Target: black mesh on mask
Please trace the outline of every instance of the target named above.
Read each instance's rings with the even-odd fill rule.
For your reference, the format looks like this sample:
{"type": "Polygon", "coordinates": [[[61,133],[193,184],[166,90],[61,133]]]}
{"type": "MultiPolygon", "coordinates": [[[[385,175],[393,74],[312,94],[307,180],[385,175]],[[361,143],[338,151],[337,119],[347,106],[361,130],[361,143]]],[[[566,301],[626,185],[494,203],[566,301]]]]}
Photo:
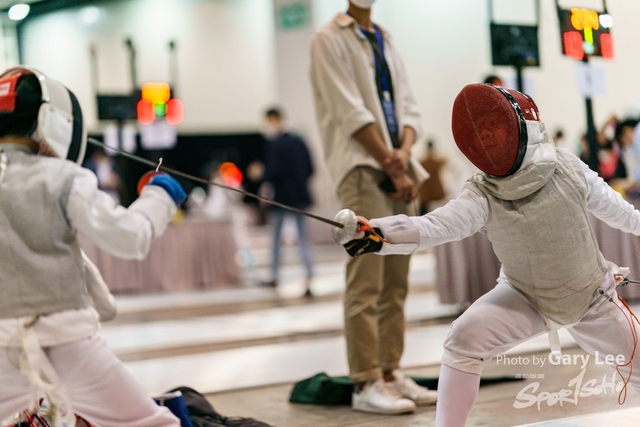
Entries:
{"type": "Polygon", "coordinates": [[[494,86],[485,84],[471,84],[464,87],[455,99],[452,114],[452,130],[455,142],[463,154],[477,167],[486,173],[496,176],[505,176],[514,172],[514,168],[523,157],[522,142],[526,148],[526,128],[521,117],[517,115],[514,105],[507,97],[509,93],[504,93],[494,86]],[[523,142],[520,137],[525,137],[523,142]]]}
{"type": "Polygon", "coordinates": [[[35,129],[39,109],[42,102],[42,94],[40,84],[38,78],[32,74],[28,74],[19,78],[16,88],[17,97],[16,98],[15,111],[11,112],[0,113],[0,137],[11,135],[20,136],[30,136],[35,129]]]}

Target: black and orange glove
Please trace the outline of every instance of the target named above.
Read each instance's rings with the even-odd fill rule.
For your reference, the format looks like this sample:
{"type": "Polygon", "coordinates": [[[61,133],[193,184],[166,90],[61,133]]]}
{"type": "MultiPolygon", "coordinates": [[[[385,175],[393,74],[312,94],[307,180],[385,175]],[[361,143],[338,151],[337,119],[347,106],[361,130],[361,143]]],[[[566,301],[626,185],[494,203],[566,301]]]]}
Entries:
{"type": "Polygon", "coordinates": [[[371,230],[364,231],[364,236],[361,238],[354,239],[343,245],[350,256],[355,257],[365,253],[378,252],[383,246],[382,234],[380,229],[376,227],[371,230]]]}
{"type": "Polygon", "coordinates": [[[343,245],[350,256],[356,257],[364,253],[378,252],[382,247],[384,242],[391,243],[384,238],[380,228],[371,226],[367,220],[363,217],[357,215],[358,223],[358,229],[355,238],[343,245]]]}

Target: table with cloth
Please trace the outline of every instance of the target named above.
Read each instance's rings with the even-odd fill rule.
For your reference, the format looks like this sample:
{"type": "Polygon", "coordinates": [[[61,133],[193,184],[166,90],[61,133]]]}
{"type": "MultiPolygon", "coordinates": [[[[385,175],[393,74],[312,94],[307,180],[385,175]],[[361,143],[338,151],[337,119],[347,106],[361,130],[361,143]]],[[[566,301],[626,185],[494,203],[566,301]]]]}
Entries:
{"type": "MultiPolygon", "coordinates": [[[[481,296],[495,287],[500,268],[500,264],[486,235],[482,233],[478,233],[460,241],[440,245],[435,248],[436,264],[436,283],[441,302],[447,304],[459,304],[472,303],[481,296]]],[[[611,228],[603,222],[590,215],[591,222],[601,251],[606,259],[622,267],[629,267],[631,271],[629,278],[635,280],[640,280],[640,237],[611,228]]],[[[617,290],[623,298],[630,300],[640,299],[640,285],[631,284],[617,290]]],[[[638,208],[640,204],[640,199],[635,198],[627,200],[638,208]]]]}
{"type": "Polygon", "coordinates": [[[122,260],[101,250],[84,236],[79,236],[81,247],[100,270],[111,291],[116,294],[142,294],[204,290],[232,286],[240,282],[240,268],[236,262],[237,247],[232,223],[189,219],[179,224],[169,224],[164,234],[153,242],[148,256],[143,260],[122,260]]]}

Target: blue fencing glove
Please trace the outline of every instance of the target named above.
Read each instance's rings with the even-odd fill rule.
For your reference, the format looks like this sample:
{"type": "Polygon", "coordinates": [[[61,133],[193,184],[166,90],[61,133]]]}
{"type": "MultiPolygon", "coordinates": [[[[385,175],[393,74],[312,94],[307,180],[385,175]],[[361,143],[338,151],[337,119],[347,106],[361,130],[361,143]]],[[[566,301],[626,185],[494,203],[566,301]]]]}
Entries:
{"type": "Polygon", "coordinates": [[[188,409],[182,393],[178,390],[155,398],[154,399],[158,405],[167,407],[180,421],[180,427],[193,427],[188,409]]]}
{"type": "Polygon", "coordinates": [[[187,197],[187,195],[182,187],[177,180],[170,176],[166,174],[162,173],[158,173],[151,178],[147,185],[153,185],[158,186],[164,189],[177,205],[180,205],[187,197]]]}

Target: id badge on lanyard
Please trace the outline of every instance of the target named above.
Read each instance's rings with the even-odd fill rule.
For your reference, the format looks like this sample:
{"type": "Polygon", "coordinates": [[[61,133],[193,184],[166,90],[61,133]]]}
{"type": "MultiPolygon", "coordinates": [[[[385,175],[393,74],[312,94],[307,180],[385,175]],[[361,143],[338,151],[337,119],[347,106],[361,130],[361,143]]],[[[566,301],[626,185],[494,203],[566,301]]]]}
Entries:
{"type": "Polygon", "coordinates": [[[395,107],[393,100],[392,100],[388,91],[384,91],[383,94],[382,106],[386,121],[389,132],[397,134],[399,132],[396,118],[395,107]]]}

